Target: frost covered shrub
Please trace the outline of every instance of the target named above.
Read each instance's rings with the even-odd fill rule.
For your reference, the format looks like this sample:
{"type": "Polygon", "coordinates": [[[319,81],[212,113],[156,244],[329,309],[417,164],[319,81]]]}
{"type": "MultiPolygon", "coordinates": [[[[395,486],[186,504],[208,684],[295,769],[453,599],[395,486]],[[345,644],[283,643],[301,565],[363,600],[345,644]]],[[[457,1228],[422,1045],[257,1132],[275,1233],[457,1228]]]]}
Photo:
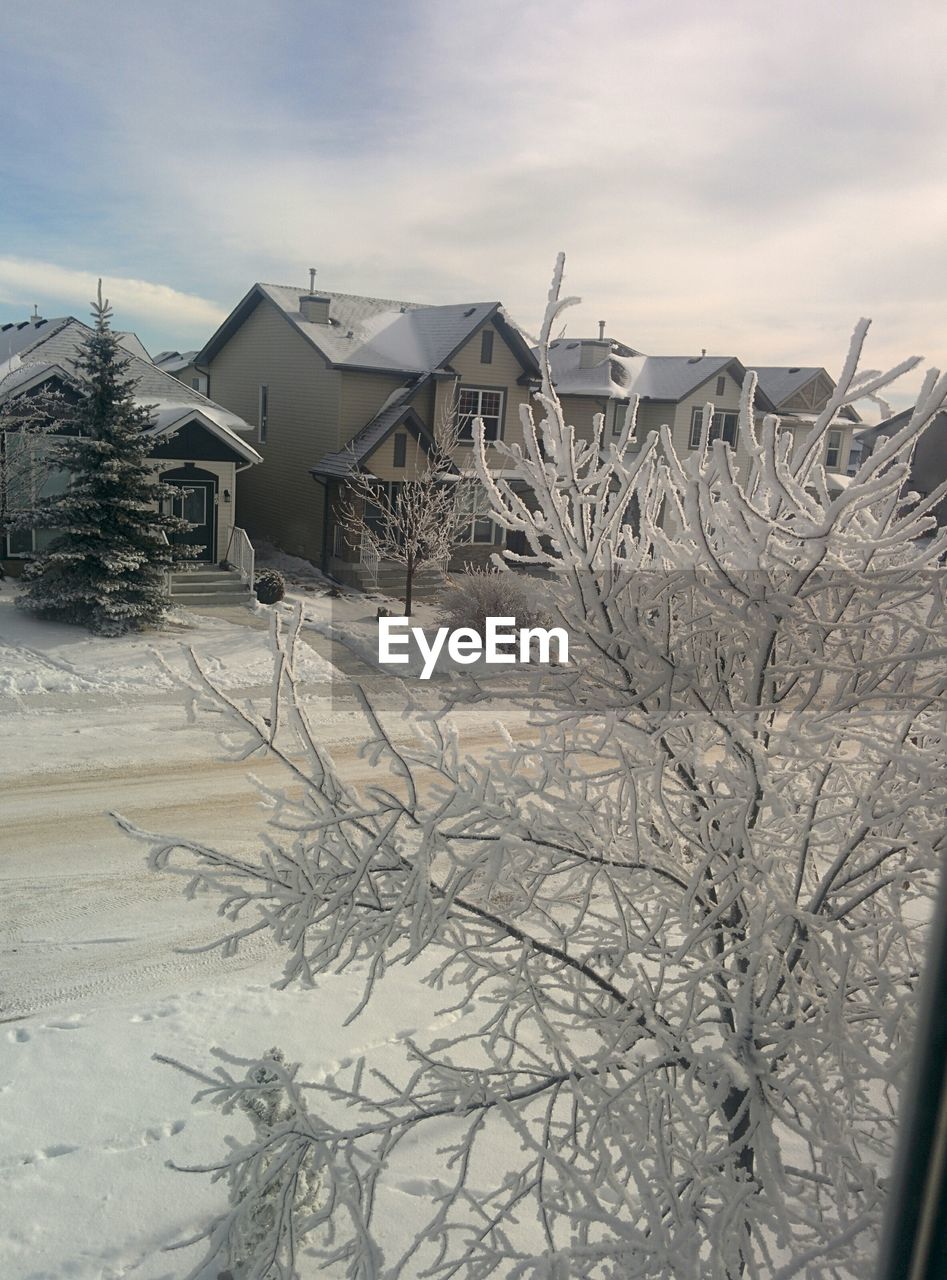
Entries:
{"type": "Polygon", "coordinates": [[[279,571],[270,568],[261,570],[256,576],[255,585],[255,593],[260,603],[268,605],[273,604],[283,599],[285,594],[285,580],[279,571]]]}
{"type": "Polygon", "coordinates": [[[438,619],[438,624],[453,629],[470,627],[483,637],[485,631],[486,619],[492,617],[514,617],[516,627],[550,626],[549,614],[539,604],[537,584],[534,580],[512,571],[504,571],[488,568],[471,568],[453,576],[452,585],[440,598],[442,611],[438,619]]]}
{"type": "MultiPolygon", "coordinates": [[[[317,1209],[320,1199],[320,1178],[314,1164],[308,1132],[310,1125],[305,1099],[295,1080],[297,1064],[287,1065],[282,1050],[273,1047],[256,1060],[226,1059],[229,1064],[246,1067],[244,1079],[235,1078],[223,1067],[218,1069],[218,1078],[198,1076],[207,1086],[196,1097],[210,1096],[225,1113],[240,1109],[250,1120],[254,1131],[252,1143],[243,1146],[231,1140],[231,1155],[214,1168],[215,1178],[228,1178],[231,1209],[215,1223],[209,1234],[210,1246],[203,1265],[227,1266],[229,1271],[213,1272],[220,1277],[231,1275],[237,1280],[253,1280],[296,1275],[292,1265],[296,1248],[305,1235],[307,1220],[317,1209]]],[[[194,1075],[175,1061],[158,1059],[194,1075]]],[[[181,1248],[194,1240],[181,1242],[181,1248]]]]}

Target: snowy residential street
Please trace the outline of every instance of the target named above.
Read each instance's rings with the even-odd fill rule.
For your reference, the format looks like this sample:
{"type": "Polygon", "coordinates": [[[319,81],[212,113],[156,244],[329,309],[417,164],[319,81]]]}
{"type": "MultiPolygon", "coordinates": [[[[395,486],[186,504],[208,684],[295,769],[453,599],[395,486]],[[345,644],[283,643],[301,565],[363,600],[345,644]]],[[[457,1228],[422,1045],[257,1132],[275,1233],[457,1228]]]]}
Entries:
{"type": "MultiPolygon", "coordinates": [[[[114,809],[146,829],[181,834],[247,853],[263,823],[259,800],[247,777],[248,767],[265,782],[280,782],[280,767],[267,759],[242,765],[224,757],[216,715],[202,709],[188,722],[185,691],[175,682],[187,671],[185,648],[191,644],[228,694],[263,706],[268,695],[266,634],[248,609],[243,624],[192,615],[188,627],[118,640],[93,639],[78,629],[34,622],[13,609],[9,588],[0,595],[0,746],[3,824],[0,828],[0,1185],[5,1208],[0,1233],[0,1274],[7,1280],[119,1279],[174,1280],[194,1265],[199,1253],[165,1254],[162,1247],[187,1236],[225,1206],[226,1194],[205,1175],[186,1176],[165,1168],[167,1161],[198,1163],[223,1150],[225,1133],[246,1137],[244,1121],[223,1119],[210,1106],[191,1106],[195,1083],[151,1059],[158,1052],[206,1068],[208,1044],[251,1055],[276,1045],[320,1075],[371,1047],[378,1062],[403,1035],[439,1025],[440,999],[402,970],[352,1029],[342,1026],[360,992],[360,974],[320,979],[318,991],[272,989],[283,960],[270,940],[253,939],[233,958],[217,950],[187,953],[221,934],[215,896],[185,900],[181,878],[147,871],[144,846],[129,839],[108,815],[114,809]]],[[[301,666],[313,719],[349,779],[359,783],[378,771],[357,755],[362,722],[338,672],[311,647],[301,666]]],[[[406,1177],[399,1184],[406,1205],[428,1190],[422,1179],[406,1177]]],[[[470,737],[487,743],[493,730],[480,725],[470,737]]],[[[401,1225],[411,1216],[404,1206],[391,1217],[401,1225]]]]}

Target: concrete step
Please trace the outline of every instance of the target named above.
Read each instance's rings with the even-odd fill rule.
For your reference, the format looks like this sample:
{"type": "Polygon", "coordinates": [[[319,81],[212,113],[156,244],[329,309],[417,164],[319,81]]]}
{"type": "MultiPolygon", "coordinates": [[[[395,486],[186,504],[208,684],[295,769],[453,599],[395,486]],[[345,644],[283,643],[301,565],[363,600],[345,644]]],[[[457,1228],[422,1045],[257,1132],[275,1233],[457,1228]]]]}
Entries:
{"type": "Polygon", "coordinates": [[[195,567],[171,573],[170,598],[176,603],[198,607],[224,606],[249,602],[250,597],[249,586],[242,581],[238,573],[232,570],[224,570],[214,567],[195,567]]]}
{"type": "Polygon", "coordinates": [[[186,607],[225,607],[240,604],[248,604],[251,598],[249,592],[245,589],[241,591],[232,591],[198,592],[181,595],[172,592],[171,597],[173,603],[186,607]]]}
{"type": "Polygon", "coordinates": [[[179,570],[172,572],[172,580],[179,583],[188,582],[221,583],[228,583],[234,581],[241,581],[239,574],[233,571],[210,569],[192,569],[190,570],[179,570]]]}
{"type": "Polygon", "coordinates": [[[230,579],[213,580],[200,577],[189,578],[172,580],[171,587],[172,594],[189,594],[221,590],[226,591],[248,591],[249,587],[238,578],[230,579]]]}

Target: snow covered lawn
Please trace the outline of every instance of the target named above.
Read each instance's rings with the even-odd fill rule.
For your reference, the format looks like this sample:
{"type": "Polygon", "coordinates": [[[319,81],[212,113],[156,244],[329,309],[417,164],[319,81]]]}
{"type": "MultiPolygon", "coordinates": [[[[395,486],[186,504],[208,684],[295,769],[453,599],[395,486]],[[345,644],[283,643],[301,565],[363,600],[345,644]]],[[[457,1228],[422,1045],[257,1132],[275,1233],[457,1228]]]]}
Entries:
{"type": "MultiPolygon", "coordinates": [[[[184,900],[179,879],[146,872],[143,847],[130,841],[107,815],[115,808],[150,830],[171,830],[247,852],[264,820],[243,766],[223,757],[217,717],[201,710],[190,720],[180,679],[187,675],[189,646],[230,695],[255,701],[267,698],[270,662],[265,633],[248,610],[246,626],[192,614],[162,632],[119,639],[95,639],[79,629],[38,622],[14,609],[8,589],[0,595],[0,750],[4,820],[0,832],[0,1164],[0,1275],[5,1280],[178,1280],[198,1260],[198,1249],[168,1254],[163,1247],[192,1233],[226,1205],[225,1186],[169,1170],[165,1162],[204,1163],[223,1153],[225,1134],[249,1138],[248,1123],[191,1103],[196,1083],[152,1059],[157,1052],[206,1068],[209,1044],[251,1056],[278,1045],[308,1078],[320,1077],[371,1048],[373,1062],[396,1069],[401,1036],[445,1025],[438,1010],[450,1000],[423,987],[419,971],[399,971],[351,1028],[342,1026],[360,992],[360,974],[323,978],[316,992],[272,990],[282,959],[267,941],[254,941],[233,959],[214,952],[181,953],[219,935],[216,899],[184,900]]],[[[338,672],[313,650],[304,654],[302,671],[314,722],[353,781],[373,771],[356,753],[363,726],[338,672]]],[[[391,1230],[402,1232],[431,1189],[417,1167],[394,1178],[391,1230]]],[[[316,617],[342,619],[367,636],[373,614],[364,600],[308,602],[316,617]]],[[[255,759],[254,772],[276,782],[277,766],[255,759]]],[[[471,732],[489,738],[489,714],[480,711],[471,732]]]]}

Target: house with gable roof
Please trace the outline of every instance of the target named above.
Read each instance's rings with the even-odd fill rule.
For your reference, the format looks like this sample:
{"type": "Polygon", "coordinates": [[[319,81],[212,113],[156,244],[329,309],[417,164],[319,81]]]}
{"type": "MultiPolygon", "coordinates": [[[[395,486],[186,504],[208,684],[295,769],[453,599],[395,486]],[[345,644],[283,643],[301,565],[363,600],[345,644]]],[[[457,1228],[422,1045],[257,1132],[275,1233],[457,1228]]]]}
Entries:
{"type": "MultiPolygon", "coordinates": [[[[619,436],[631,396],[636,394],[639,400],[635,439],[642,442],[650,432],[668,425],[674,445],[681,455],[698,446],[704,405],[711,400],[716,408],[711,433],[737,446],[738,462],[742,454],[737,437],[737,417],[746,367],[734,356],[651,356],[601,334],[597,339],[560,338],[550,343],[550,370],[567,419],[584,438],[590,438],[595,413],[604,413],[607,434],[619,436]]],[[[768,412],[775,408],[765,393],[757,395],[757,408],[768,412]]]]}
{"type": "MultiPolygon", "coordinates": [[[[594,414],[603,413],[608,433],[618,436],[631,395],[639,396],[636,440],[641,441],[665,424],[670,428],[673,443],[681,456],[699,445],[703,409],[708,400],[715,405],[711,438],[721,437],[735,445],[738,468],[749,460],[736,431],[742,386],[748,367],[734,356],[648,356],[602,333],[597,339],[559,338],[550,345],[550,369],[567,418],[586,439],[591,437],[594,414]]],[[[760,365],[755,402],[756,414],[777,413],[783,429],[800,436],[810,429],[836,387],[824,368],[760,365]]],[[[861,419],[852,406],[842,406],[826,435],[824,460],[827,473],[842,485],[853,433],[861,419]]]]}
{"type": "MultiPolygon", "coordinates": [[[[520,439],[520,412],[538,378],[538,367],[530,348],[497,301],[439,306],[257,283],[244,296],[193,362],[209,376],[208,394],[256,426],[254,443],[264,461],[241,487],[239,517],[252,536],[270,540],[288,553],[305,557],[343,580],[373,585],[384,568],[370,563],[365,547],[352,546],[338,517],[348,478],[356,467],[384,486],[394,488],[422,470],[439,423],[455,413],[460,440],[454,457],[459,473],[469,472],[473,420],[483,418],[487,441],[520,439]]],[[[472,509],[466,543],[457,550],[455,564],[484,562],[503,541],[503,531],[472,509]]]]}
{"type": "MultiPolygon", "coordinates": [[[[796,366],[757,366],[759,387],[771,400],[780,416],[783,427],[791,429],[797,437],[804,436],[824,409],[837,385],[824,368],[796,366]]],[[[826,435],[824,460],[827,473],[834,476],[847,473],[849,457],[854,435],[863,421],[852,405],[845,405],[838,410],[826,435]]]]}
{"type": "MultiPolygon", "coordinates": [[[[235,548],[245,536],[235,524],[237,477],[262,460],[248,439],[253,429],[247,421],[155,366],[135,335],[115,333],[128,359],[127,375],[134,381],[134,400],[149,410],[151,420],[148,428],[155,471],[180,494],[171,500],[174,511],[192,523],[191,531],[174,536],[199,548],[195,561],[209,568],[227,557],[237,563],[235,548]]],[[[43,389],[56,389],[69,401],[80,395],[84,376],[79,364],[82,348],[93,330],[72,316],[49,319],[41,318],[0,326],[0,404],[32,395],[43,389]]],[[[56,531],[24,529],[6,533],[0,552],[5,568],[16,572],[19,563],[46,545],[56,531]]],[[[67,474],[48,469],[39,457],[29,472],[32,492],[18,496],[27,506],[68,483],[67,474]]],[[[29,442],[29,447],[45,450],[57,437],[48,435],[29,442]]],[[[3,433],[2,448],[23,447],[13,433],[3,433]]],[[[252,577],[252,567],[245,570],[244,579],[252,577]]]]}

